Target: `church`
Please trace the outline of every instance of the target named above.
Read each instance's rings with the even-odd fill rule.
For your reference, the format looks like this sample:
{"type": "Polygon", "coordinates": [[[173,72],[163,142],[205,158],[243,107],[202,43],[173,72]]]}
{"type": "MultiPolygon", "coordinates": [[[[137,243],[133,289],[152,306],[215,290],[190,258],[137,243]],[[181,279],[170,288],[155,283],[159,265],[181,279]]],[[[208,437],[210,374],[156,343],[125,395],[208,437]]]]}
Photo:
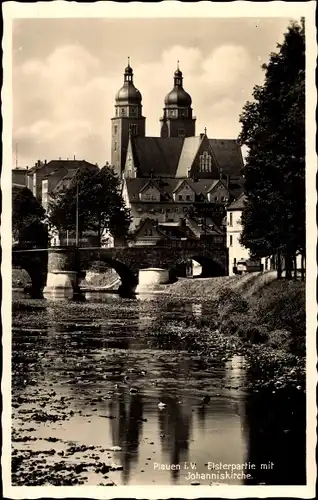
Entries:
{"type": "Polygon", "coordinates": [[[182,72],[178,66],[173,76],[173,88],[165,97],[162,117],[160,119],[160,137],[146,137],[146,117],[143,116],[141,92],[135,87],[133,70],[129,62],[124,73],[124,83],[115,96],[115,115],[112,119],[111,140],[111,163],[122,180],[123,198],[133,217],[130,232],[137,244],[157,244],[168,239],[207,239],[221,245],[226,245],[225,219],[227,206],[243,192],[243,160],[241,150],[235,139],[222,139],[208,138],[206,130],[196,135],[196,119],[193,115],[191,96],[184,89],[182,72]]]}

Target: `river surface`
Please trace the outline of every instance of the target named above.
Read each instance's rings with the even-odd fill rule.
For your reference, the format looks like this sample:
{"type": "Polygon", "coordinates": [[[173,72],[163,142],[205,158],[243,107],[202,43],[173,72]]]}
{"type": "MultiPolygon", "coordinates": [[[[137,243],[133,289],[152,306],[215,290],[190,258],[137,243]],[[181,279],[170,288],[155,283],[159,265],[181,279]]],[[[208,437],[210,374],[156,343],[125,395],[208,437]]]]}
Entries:
{"type": "Polygon", "coordinates": [[[188,485],[196,481],[203,485],[214,484],[305,484],[304,417],[304,401],[284,392],[276,393],[254,389],[248,364],[242,354],[225,354],[215,345],[215,357],[207,359],[200,353],[188,353],[182,339],[177,343],[161,342],[156,332],[173,322],[212,318],[213,314],[208,302],[184,301],[157,296],[134,299],[123,299],[116,295],[91,293],[86,295],[86,303],[60,302],[27,299],[16,293],[20,307],[13,312],[12,343],[12,413],[13,485],[69,484],[108,485],[188,485]],[[234,464],[237,476],[222,477],[219,473],[230,473],[234,464]],[[244,464],[249,468],[243,472],[251,477],[241,478],[239,468],[244,464]],[[198,479],[193,473],[206,474],[198,479]]]}

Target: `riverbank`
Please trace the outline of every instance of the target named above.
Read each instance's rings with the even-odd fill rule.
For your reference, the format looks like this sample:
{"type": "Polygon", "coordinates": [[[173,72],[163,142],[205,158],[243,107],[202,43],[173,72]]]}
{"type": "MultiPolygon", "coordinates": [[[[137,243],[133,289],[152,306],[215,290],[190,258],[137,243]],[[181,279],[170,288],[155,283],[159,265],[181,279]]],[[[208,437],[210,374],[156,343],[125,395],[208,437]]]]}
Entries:
{"type": "MultiPolygon", "coordinates": [[[[216,351],[222,345],[226,356],[229,351],[244,355],[248,360],[251,370],[255,373],[254,385],[259,386],[266,385],[273,390],[291,385],[298,390],[305,390],[306,315],[305,310],[305,283],[298,281],[276,280],[276,273],[255,273],[242,276],[224,277],[205,279],[181,280],[166,287],[165,292],[171,297],[183,299],[192,298],[208,301],[216,314],[207,321],[195,318],[187,324],[188,349],[198,351],[203,357],[213,359],[216,351]]],[[[158,335],[173,338],[184,329],[184,325],[175,322],[158,335]]]]}

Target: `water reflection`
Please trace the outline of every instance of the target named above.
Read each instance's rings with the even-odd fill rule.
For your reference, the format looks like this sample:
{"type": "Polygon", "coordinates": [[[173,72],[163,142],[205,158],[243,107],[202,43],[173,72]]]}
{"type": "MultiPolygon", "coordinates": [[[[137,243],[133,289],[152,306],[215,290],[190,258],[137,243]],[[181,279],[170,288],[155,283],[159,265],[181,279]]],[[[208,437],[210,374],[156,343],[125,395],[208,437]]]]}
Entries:
{"type": "MultiPolygon", "coordinates": [[[[119,446],[121,451],[116,452],[114,460],[124,468],[116,475],[116,484],[189,484],[185,478],[187,469],[161,471],[153,467],[154,462],[169,465],[195,461],[198,473],[207,472],[207,462],[239,463],[250,461],[258,465],[250,485],[265,482],[269,484],[297,484],[304,479],[304,468],[300,463],[305,456],[304,426],[297,425],[297,419],[304,423],[304,401],[287,394],[247,393],[244,388],[250,375],[242,356],[233,356],[230,360],[218,359],[208,361],[180,349],[180,345],[161,346],[149,344],[149,332],[154,333],[180,319],[184,328],[190,318],[206,320],[213,312],[206,303],[151,300],[146,301],[124,300],[106,293],[100,301],[97,294],[92,294],[85,303],[66,303],[62,307],[51,302],[33,302],[41,306],[36,312],[23,308],[14,317],[12,353],[14,399],[34,394],[38,406],[44,397],[48,398],[46,411],[74,411],[76,415],[55,430],[49,425],[38,424],[36,432],[39,437],[47,436],[48,432],[58,438],[96,446],[119,446]],[[275,462],[275,472],[260,468],[260,463],[275,462]],[[55,394],[52,405],[48,396],[53,389],[55,394]],[[167,404],[162,410],[157,406],[160,402],[167,404]],[[204,396],[209,396],[210,400],[205,404],[204,396]],[[62,396],[66,407],[60,403],[62,396]]],[[[239,484],[241,480],[228,480],[229,484],[239,484]]]]}
{"type": "Polygon", "coordinates": [[[129,482],[131,471],[131,467],[138,462],[138,449],[140,440],[142,436],[143,416],[143,408],[142,397],[137,394],[127,400],[124,400],[116,396],[109,405],[110,413],[116,418],[112,418],[110,422],[110,431],[113,446],[120,446],[122,450],[120,457],[123,468],[122,475],[122,480],[124,484],[128,484],[129,482]]]}

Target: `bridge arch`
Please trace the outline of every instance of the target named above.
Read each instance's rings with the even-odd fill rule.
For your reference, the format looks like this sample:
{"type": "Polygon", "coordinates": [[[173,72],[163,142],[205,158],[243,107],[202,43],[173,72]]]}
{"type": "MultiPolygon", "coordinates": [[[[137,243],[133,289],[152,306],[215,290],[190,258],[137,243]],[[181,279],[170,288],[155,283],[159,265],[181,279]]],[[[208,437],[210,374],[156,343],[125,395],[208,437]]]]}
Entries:
{"type": "Polygon", "coordinates": [[[211,277],[224,276],[226,273],[223,263],[221,263],[213,256],[206,255],[198,253],[189,254],[180,256],[174,261],[176,262],[170,263],[169,267],[170,275],[172,279],[178,277],[184,277],[188,275],[192,275],[193,271],[193,263],[196,262],[201,266],[201,274],[196,277],[211,277]],[[190,272],[189,271],[190,266],[192,268],[190,272]]]}
{"type": "Polygon", "coordinates": [[[119,287],[119,292],[126,293],[131,293],[135,288],[138,283],[138,276],[135,271],[126,264],[117,259],[106,256],[101,253],[93,260],[88,256],[87,257],[85,253],[81,254],[80,268],[82,272],[86,272],[94,269],[97,262],[100,263],[106,264],[107,267],[115,270],[121,281],[121,285],[119,287]]]}
{"type": "Polygon", "coordinates": [[[37,250],[32,251],[28,250],[30,251],[27,253],[16,251],[12,253],[12,267],[18,269],[22,269],[26,271],[30,278],[31,282],[31,286],[27,290],[33,298],[43,298],[43,290],[45,286],[47,277],[47,273],[48,257],[47,251],[42,252],[37,250]]]}

